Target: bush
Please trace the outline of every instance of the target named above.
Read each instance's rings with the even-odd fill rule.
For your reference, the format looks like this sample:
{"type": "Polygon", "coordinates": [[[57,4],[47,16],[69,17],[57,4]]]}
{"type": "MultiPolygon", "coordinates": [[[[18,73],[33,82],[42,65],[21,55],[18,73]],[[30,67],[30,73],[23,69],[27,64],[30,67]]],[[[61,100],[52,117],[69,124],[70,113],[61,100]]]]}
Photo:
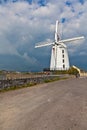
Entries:
{"type": "Polygon", "coordinates": [[[72,67],[68,70],[68,74],[76,75],[79,74],[79,71],[76,69],[72,67]]]}

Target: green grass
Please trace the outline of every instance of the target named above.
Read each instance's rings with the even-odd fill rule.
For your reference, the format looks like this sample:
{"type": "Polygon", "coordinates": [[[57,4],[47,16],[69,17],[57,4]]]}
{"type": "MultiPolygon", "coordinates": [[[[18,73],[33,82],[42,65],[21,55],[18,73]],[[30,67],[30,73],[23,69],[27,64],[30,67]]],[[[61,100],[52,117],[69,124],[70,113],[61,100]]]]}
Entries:
{"type": "Polygon", "coordinates": [[[57,78],[49,79],[44,80],[45,83],[47,83],[60,80],[67,79],[69,78],[67,77],[63,78],[55,77],[57,78]]]}

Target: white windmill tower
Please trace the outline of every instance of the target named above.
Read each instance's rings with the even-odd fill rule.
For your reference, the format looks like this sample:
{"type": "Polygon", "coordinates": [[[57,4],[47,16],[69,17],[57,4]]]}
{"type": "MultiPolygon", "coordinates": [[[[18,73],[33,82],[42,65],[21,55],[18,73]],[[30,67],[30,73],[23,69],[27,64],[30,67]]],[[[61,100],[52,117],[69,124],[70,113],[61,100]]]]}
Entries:
{"type": "Polygon", "coordinates": [[[55,37],[55,41],[52,43],[45,42],[41,43],[43,42],[36,44],[35,48],[46,46],[52,45],[51,59],[50,64],[50,70],[65,70],[69,69],[70,65],[69,64],[69,59],[67,50],[67,46],[63,43],[79,40],[85,38],[83,36],[79,37],[72,38],[63,40],[60,39],[59,32],[58,31],[59,23],[57,20],[56,22],[55,37]]]}

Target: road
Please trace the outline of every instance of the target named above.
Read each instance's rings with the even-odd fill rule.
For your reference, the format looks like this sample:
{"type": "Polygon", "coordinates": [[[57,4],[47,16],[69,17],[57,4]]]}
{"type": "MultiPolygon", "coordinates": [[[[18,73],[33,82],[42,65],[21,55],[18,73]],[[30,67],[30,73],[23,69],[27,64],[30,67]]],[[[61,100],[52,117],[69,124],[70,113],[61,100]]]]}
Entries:
{"type": "Polygon", "coordinates": [[[85,78],[79,78],[77,79],[73,78],[71,79],[63,80],[45,84],[41,84],[34,87],[28,88],[24,88],[19,90],[11,91],[3,93],[0,93],[0,130],[87,130],[87,79],[85,78]]]}

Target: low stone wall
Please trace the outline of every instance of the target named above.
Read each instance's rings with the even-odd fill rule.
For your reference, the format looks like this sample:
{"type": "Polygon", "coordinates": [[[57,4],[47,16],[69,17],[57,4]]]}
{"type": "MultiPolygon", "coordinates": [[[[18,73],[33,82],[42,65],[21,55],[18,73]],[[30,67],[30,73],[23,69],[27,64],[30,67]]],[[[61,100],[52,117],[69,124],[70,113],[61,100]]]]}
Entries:
{"type": "Polygon", "coordinates": [[[57,78],[60,76],[47,76],[49,75],[40,77],[31,78],[17,79],[10,79],[4,80],[0,80],[0,90],[12,88],[10,87],[21,87],[26,84],[30,84],[28,83],[33,84],[31,83],[35,84],[42,83],[46,80],[57,78]]]}
{"type": "Polygon", "coordinates": [[[87,77],[87,73],[83,72],[84,73],[80,73],[80,76],[85,77],[87,77]]]}

